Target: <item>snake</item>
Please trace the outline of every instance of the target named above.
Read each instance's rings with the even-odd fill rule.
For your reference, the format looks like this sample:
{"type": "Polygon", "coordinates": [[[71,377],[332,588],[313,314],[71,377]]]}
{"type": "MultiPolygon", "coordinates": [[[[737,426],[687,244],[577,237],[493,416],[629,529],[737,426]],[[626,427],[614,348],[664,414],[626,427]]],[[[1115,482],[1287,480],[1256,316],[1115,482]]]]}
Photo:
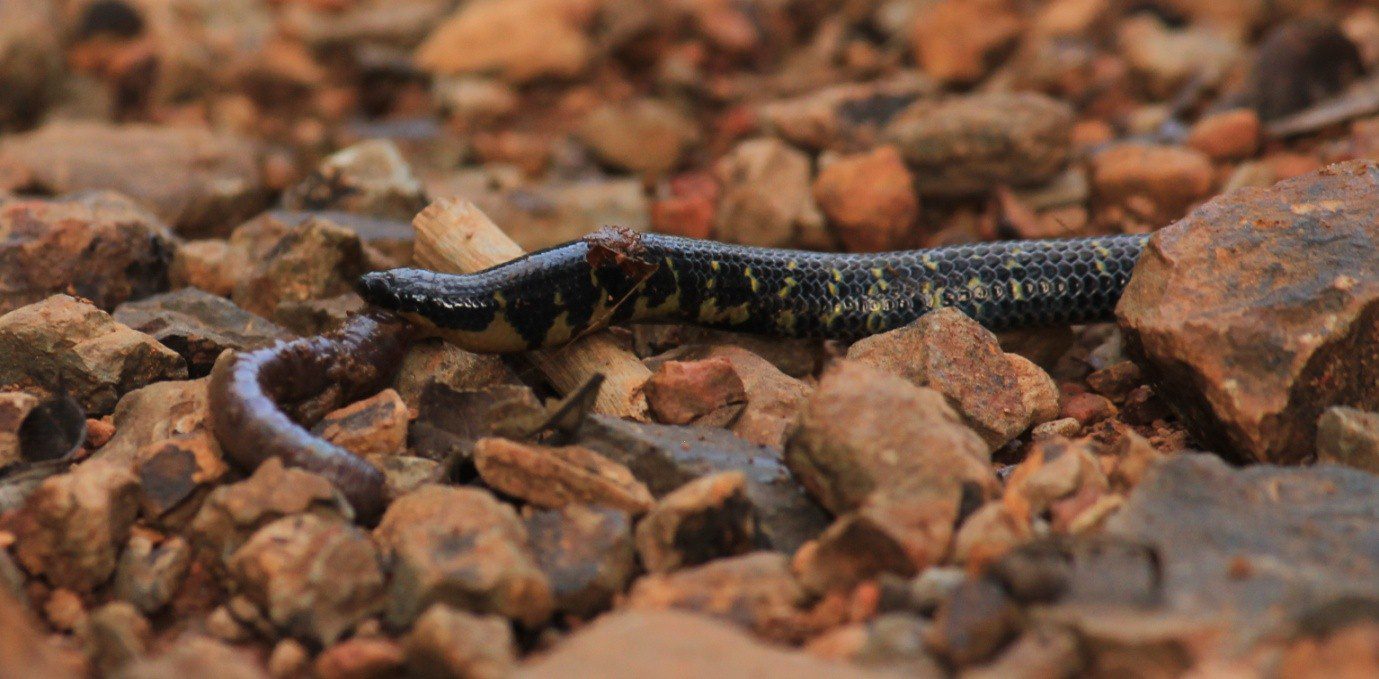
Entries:
{"type": "Polygon", "coordinates": [[[410,267],[367,273],[359,279],[357,288],[366,301],[427,326],[467,350],[486,353],[516,352],[558,345],[613,324],[645,322],[678,322],[779,337],[854,340],[905,326],[931,310],[953,306],[992,331],[1109,321],[1149,236],[1134,234],[1039,240],[1007,240],[878,253],[832,253],[749,246],[607,227],[581,239],[544,249],[472,274],[448,274],[410,267]]]}

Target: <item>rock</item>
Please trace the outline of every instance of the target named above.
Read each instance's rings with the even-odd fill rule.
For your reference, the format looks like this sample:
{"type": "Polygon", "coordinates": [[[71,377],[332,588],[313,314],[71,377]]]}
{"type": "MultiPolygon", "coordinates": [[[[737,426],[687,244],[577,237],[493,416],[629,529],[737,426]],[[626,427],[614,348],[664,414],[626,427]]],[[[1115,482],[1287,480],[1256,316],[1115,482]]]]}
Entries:
{"type": "Polygon", "coordinates": [[[1240,104],[1253,108],[1265,122],[1273,121],[1333,98],[1355,82],[1365,70],[1364,61],[1356,44],[1335,24],[1324,19],[1304,16],[1273,27],[1259,42],[1249,76],[1234,98],[1240,104]]]}
{"type": "Polygon", "coordinates": [[[157,382],[129,392],[120,399],[111,416],[116,434],[96,453],[100,458],[120,464],[134,466],[145,458],[140,456],[141,451],[150,450],[151,446],[175,439],[200,439],[208,446],[218,446],[210,429],[207,388],[208,380],[204,378],[198,380],[157,382]]]}
{"type": "Polygon", "coordinates": [[[409,408],[420,409],[422,396],[429,384],[438,383],[446,386],[455,391],[478,390],[497,384],[517,384],[516,378],[499,355],[470,353],[438,338],[416,341],[404,357],[394,384],[397,391],[409,408]]]}
{"type": "Polygon", "coordinates": [[[298,515],[310,515],[326,520],[338,518],[352,519],[352,511],[330,482],[321,477],[296,468],[286,468],[278,458],[270,458],[260,465],[247,480],[217,488],[206,498],[191,527],[193,540],[197,545],[210,550],[220,561],[228,562],[234,553],[260,528],[281,518],[298,515]]]}
{"type": "Polygon", "coordinates": [[[1201,152],[1191,148],[1126,143],[1113,146],[1095,155],[1092,160],[1092,183],[1100,209],[1124,212],[1138,218],[1153,228],[1182,217],[1193,205],[1211,195],[1214,179],[1214,174],[1210,159],[1201,152]]]}
{"type": "Polygon", "coordinates": [[[52,591],[43,605],[44,615],[48,622],[54,629],[64,632],[71,632],[86,622],[87,612],[79,596],[69,589],[59,588],[52,591]]]}
{"type": "Polygon", "coordinates": [[[191,564],[192,551],[188,542],[180,536],[171,536],[156,545],[148,536],[135,534],[129,540],[120,558],[115,572],[114,591],[115,596],[131,604],[144,614],[153,614],[167,604],[182,584],[191,564]]]}
{"type": "Polygon", "coordinates": [[[233,294],[233,302],[251,312],[272,319],[283,303],[327,299],[353,291],[354,281],[366,270],[361,240],[354,232],[329,222],[312,220],[292,229],[237,284],[233,294]]]}
{"type": "Polygon", "coordinates": [[[314,434],[363,458],[381,459],[398,455],[405,449],[410,418],[408,407],[394,389],[384,389],[376,394],[327,414],[311,429],[314,434]]]}
{"type": "Polygon", "coordinates": [[[1368,310],[1379,291],[1379,285],[1370,275],[1379,256],[1374,243],[1376,166],[1356,161],[1337,165],[1263,189],[1244,189],[1211,201],[1180,222],[1157,233],[1142,256],[1117,310],[1127,349],[1154,382],[1156,392],[1192,430],[1197,439],[1219,450],[1258,460],[1293,461],[1310,458],[1316,441],[1316,419],[1327,406],[1342,405],[1369,410],[1379,409],[1374,370],[1364,349],[1379,330],[1368,310]]]}
{"type": "Polygon", "coordinates": [[[63,679],[87,676],[87,672],[79,657],[75,657],[49,641],[47,631],[35,617],[26,602],[7,587],[0,587],[0,614],[7,622],[0,634],[0,665],[9,668],[22,668],[26,676],[39,676],[63,679]]]}
{"type": "Polygon", "coordinates": [[[1212,27],[1195,24],[1178,29],[1168,27],[1155,16],[1143,14],[1122,20],[1115,36],[1120,51],[1130,68],[1145,81],[1156,97],[1171,97],[1195,78],[1207,86],[1217,83],[1235,66],[1240,63],[1243,53],[1242,44],[1212,27]]]}
{"type": "Polygon", "coordinates": [[[759,637],[782,643],[799,642],[812,631],[806,627],[801,606],[808,598],[791,573],[789,557],[781,553],[756,552],[739,556],[714,560],[705,564],[669,573],[647,575],[637,580],[628,595],[625,608],[636,610],[682,610],[708,615],[734,623],[751,630],[759,637]]]}
{"type": "Polygon", "coordinates": [[[582,446],[551,447],[525,444],[503,438],[484,438],[477,442],[474,449],[475,466],[486,484],[503,493],[544,508],[558,508],[577,503],[603,505],[639,515],[650,509],[654,500],[644,484],[640,483],[626,467],[582,446]]]}
{"type": "Polygon", "coordinates": [[[1066,104],[1035,93],[990,93],[969,95],[932,105],[923,102],[891,123],[885,134],[886,141],[897,148],[913,172],[916,188],[922,195],[957,196],[985,192],[998,185],[1021,186],[1037,185],[1053,179],[1063,170],[1071,152],[1072,109],[1066,104]]]}
{"type": "Polygon", "coordinates": [[[375,538],[393,565],[387,614],[390,621],[401,626],[410,622],[433,603],[445,603],[477,613],[490,613],[513,618],[530,627],[547,620],[554,606],[550,585],[536,563],[528,541],[527,531],[512,509],[480,489],[427,485],[392,502],[375,532],[375,538]]]}
{"type": "Polygon", "coordinates": [[[953,539],[953,561],[974,569],[983,567],[1018,546],[1034,538],[1033,528],[1027,516],[1021,516],[1019,510],[1013,510],[1004,501],[994,501],[986,504],[965,519],[953,539]]]}
{"type": "Polygon", "coordinates": [[[707,239],[711,237],[721,188],[710,172],[696,171],[672,177],[668,183],[668,195],[660,195],[650,206],[650,223],[652,231],[690,238],[707,239]]]}
{"type": "Polygon", "coordinates": [[[1123,360],[1086,375],[1087,386],[1097,393],[1111,399],[1122,400],[1136,387],[1142,384],[1144,379],[1142,369],[1132,361],[1123,360]]]}
{"type": "Polygon", "coordinates": [[[1340,464],[1373,473],[1379,473],[1379,414],[1340,406],[1325,409],[1317,423],[1317,440],[1316,447],[1319,461],[1340,464]]]}
{"type": "Polygon", "coordinates": [[[355,637],[336,644],[324,650],[313,663],[313,676],[323,679],[368,679],[378,677],[396,676],[401,672],[404,662],[404,652],[400,644],[388,638],[377,638],[355,637]]]}
{"type": "Polygon", "coordinates": [[[266,217],[288,228],[294,228],[314,219],[330,222],[356,233],[364,244],[366,260],[371,268],[390,268],[408,265],[412,260],[415,231],[411,223],[411,216],[405,217],[372,214],[361,212],[366,207],[360,207],[355,211],[344,211],[332,209],[310,210],[275,210],[265,213],[266,217]]]}
{"type": "Polygon", "coordinates": [[[52,122],[33,132],[7,138],[0,146],[0,189],[57,195],[92,190],[112,190],[132,197],[185,237],[211,237],[220,235],[265,207],[269,196],[260,173],[258,148],[247,140],[190,127],[135,125],[116,126],[90,122],[52,122]]]}
{"type": "Polygon", "coordinates": [[[891,146],[881,146],[869,152],[840,158],[824,167],[813,184],[813,197],[828,220],[831,228],[846,250],[853,252],[878,252],[903,249],[914,244],[914,228],[920,208],[912,177],[895,148],[891,146]]]}
{"type": "Polygon", "coordinates": [[[313,211],[334,210],[360,215],[408,221],[428,205],[426,194],[395,144],[385,139],[370,139],[338,151],[325,159],[310,176],[284,193],[283,206],[289,210],[313,211]]]}
{"type": "Polygon", "coordinates": [[[0,6],[0,55],[0,90],[7,92],[4,103],[0,103],[0,129],[8,130],[26,128],[38,121],[57,93],[55,85],[62,77],[63,57],[61,41],[51,29],[59,23],[56,4],[46,3],[5,2],[0,6]]]}
{"type": "Polygon", "coordinates": [[[918,386],[931,388],[943,394],[964,420],[994,450],[1013,439],[1035,422],[1037,416],[1051,420],[1049,400],[1056,402],[1056,388],[1044,372],[1021,357],[1018,366],[1012,355],[1003,353],[995,335],[956,309],[946,308],[928,313],[909,325],[859,340],[850,347],[847,354],[849,360],[900,376],[918,386]]]}
{"type": "Polygon", "coordinates": [[[308,514],[282,518],[259,529],[231,556],[227,566],[241,593],[257,604],[269,620],[288,634],[326,645],[332,644],[361,620],[382,611],[386,575],[379,555],[367,534],[343,520],[322,518],[308,514]]]}
{"type": "Polygon", "coordinates": [[[732,363],[725,358],[711,358],[698,361],[667,361],[658,367],[643,387],[651,413],[660,422],[683,425],[707,418],[711,424],[725,423],[735,418],[747,401],[747,394],[742,380],[736,372],[732,363]],[[717,415],[725,411],[731,412],[731,418],[717,415]]]}
{"type": "Polygon", "coordinates": [[[1257,112],[1247,109],[1238,109],[1205,116],[1193,125],[1186,141],[1189,146],[1198,150],[1215,160],[1239,160],[1253,156],[1259,150],[1262,128],[1257,112]]]}
{"type": "Polygon", "coordinates": [[[521,679],[536,679],[552,677],[595,676],[611,679],[657,676],[670,666],[687,676],[750,676],[765,679],[789,677],[799,679],[826,677],[837,679],[868,676],[864,670],[821,660],[806,654],[766,645],[747,634],[708,617],[673,611],[627,611],[606,615],[576,633],[548,653],[519,666],[515,676],[521,679]]]}
{"type": "Polygon", "coordinates": [[[1035,443],[1024,460],[1007,478],[1005,503],[1011,508],[1016,508],[1016,516],[1046,516],[1054,532],[1067,532],[1079,514],[1095,505],[1108,490],[1109,484],[1092,446],[1086,441],[1075,442],[1057,439],[1045,439],[1035,443]]]}
{"type": "Polygon", "coordinates": [[[1027,630],[991,662],[980,666],[965,668],[961,676],[965,679],[999,679],[1003,677],[1023,677],[1074,676],[1086,671],[1085,664],[1080,654],[1079,639],[1072,632],[1049,626],[1027,630]]]}
{"type": "Polygon", "coordinates": [[[584,421],[579,432],[579,442],[626,466],[657,496],[663,496],[700,477],[720,472],[739,471],[747,476],[746,495],[757,521],[758,537],[773,549],[790,552],[828,525],[828,517],[808,496],[784,464],[780,450],[751,444],[723,430],[634,423],[595,414],[584,421]]]}
{"type": "Polygon", "coordinates": [[[157,218],[117,194],[97,193],[61,200],[11,200],[0,203],[0,315],[59,293],[71,293],[87,299],[103,310],[111,310],[121,303],[168,289],[169,271],[176,247],[172,236],[157,218]]]}
{"type": "Polygon", "coordinates": [[[638,99],[627,102],[602,104],[586,114],[578,124],[577,135],[582,142],[589,146],[599,160],[615,168],[646,176],[660,176],[673,169],[688,150],[698,142],[699,133],[693,121],[672,105],[653,99],[638,99]]]}
{"type": "Polygon", "coordinates": [[[273,648],[267,660],[267,669],[269,674],[276,679],[287,679],[291,677],[306,676],[310,670],[311,655],[306,646],[294,639],[288,638],[279,641],[273,648]]]}
{"type": "Polygon", "coordinates": [[[239,651],[228,645],[202,636],[187,634],[174,641],[168,650],[157,657],[145,658],[126,666],[118,676],[122,679],[179,679],[191,676],[213,676],[224,679],[266,679],[267,675],[246,651],[239,651]]]}
{"type": "Polygon", "coordinates": [[[866,623],[842,626],[813,639],[806,646],[806,650],[814,655],[833,660],[844,660],[884,676],[936,677],[947,676],[943,666],[924,647],[924,638],[930,625],[916,616],[903,613],[886,613],[877,616],[866,623]]]}
{"type": "Polygon", "coordinates": [[[1156,466],[1131,493],[1122,509],[1106,523],[1105,535],[1144,545],[1150,552],[1147,582],[1154,583],[1150,599],[1169,611],[1209,621],[1231,621],[1233,634],[1246,636],[1289,619],[1317,603],[1345,596],[1374,598],[1379,592],[1379,533],[1374,530],[1372,497],[1379,488],[1379,479],[1370,474],[1340,467],[1286,468],[1264,465],[1234,469],[1212,455],[1187,454],[1172,456],[1156,466]]]}
{"type": "Polygon", "coordinates": [[[14,556],[32,576],[41,576],[54,586],[68,588],[78,592],[90,592],[107,581],[114,572],[119,551],[124,545],[137,514],[137,480],[128,469],[97,459],[77,466],[72,472],[52,477],[44,481],[28,499],[13,521],[10,530],[15,535],[14,556]]]}
{"type": "Polygon", "coordinates": [[[0,392],[0,469],[24,460],[24,438],[20,432],[29,415],[42,401],[37,397],[24,392],[15,391],[11,392],[0,392]]]}
{"type": "Polygon", "coordinates": [[[987,445],[963,423],[938,391],[916,386],[904,379],[853,361],[839,361],[823,375],[786,447],[785,461],[799,480],[823,506],[838,515],[860,507],[877,491],[906,488],[916,484],[945,488],[957,495],[964,484],[970,484],[989,492],[995,484],[988,462],[987,445]]]}
{"type": "Polygon", "coordinates": [[[736,435],[759,445],[779,448],[785,441],[787,429],[795,422],[811,390],[810,386],[799,379],[792,378],[755,351],[739,346],[713,344],[701,353],[708,359],[719,358],[727,360],[742,381],[747,403],[730,428],[736,435]]]}
{"type": "Polygon", "coordinates": [[[636,557],[633,544],[630,518],[624,512],[608,508],[569,505],[558,510],[535,511],[526,517],[526,524],[538,564],[549,580],[558,611],[581,618],[590,618],[609,607],[616,595],[621,594],[636,570],[636,557]]]}
{"type": "Polygon", "coordinates": [[[926,74],[946,84],[971,84],[981,79],[986,73],[994,56],[1008,47],[1018,38],[1024,23],[1020,14],[1006,0],[983,0],[979,2],[960,0],[942,0],[924,6],[916,12],[911,37],[916,62],[926,74]]]}
{"type": "Polygon", "coordinates": [[[368,306],[359,295],[352,291],[324,299],[295,301],[291,300],[281,301],[270,319],[291,331],[303,336],[319,335],[337,330],[343,326],[350,315],[362,313],[368,310],[368,306]]]}
{"type": "Polygon", "coordinates": [[[650,227],[650,208],[642,180],[636,178],[608,179],[593,181],[570,181],[552,180],[545,183],[494,189],[495,179],[486,175],[478,178],[480,183],[455,186],[454,182],[427,187],[431,195],[462,195],[468,197],[526,251],[533,251],[580,238],[610,224],[615,224],[643,232],[650,227]]]}
{"type": "Polygon", "coordinates": [[[1007,352],[1006,358],[1015,370],[1017,388],[1020,393],[1024,406],[1029,413],[1029,423],[1035,426],[1052,420],[1058,417],[1060,412],[1060,395],[1057,385],[1048,373],[1023,356],[1007,352]]]}
{"type": "Polygon", "coordinates": [[[220,353],[227,349],[246,351],[272,345],[276,341],[293,339],[293,334],[264,319],[242,310],[226,299],[194,288],[187,288],[119,305],[113,315],[115,320],[154,338],[183,357],[187,364],[189,373],[193,378],[207,375],[220,353]]]}
{"type": "Polygon", "coordinates": [[[543,407],[532,391],[526,387],[506,384],[471,390],[456,391],[442,384],[432,383],[426,387],[419,399],[418,415],[409,432],[409,452],[436,461],[450,461],[461,464],[468,470],[472,470],[474,445],[479,439],[501,433],[524,436],[530,431],[530,427],[546,417],[543,407]]]}
{"type": "Polygon", "coordinates": [[[703,477],[687,484],[662,498],[637,526],[635,533],[635,544],[643,565],[651,572],[660,573],[703,563],[715,558],[743,553],[751,550],[755,542],[756,522],[751,505],[745,495],[746,477],[740,472],[724,472],[703,477]]]}
{"type": "Polygon", "coordinates": [[[151,625],[136,608],[128,603],[118,601],[109,603],[92,612],[80,631],[88,657],[93,667],[104,676],[111,676],[127,665],[145,655],[152,637],[151,625]]]}
{"type": "Polygon", "coordinates": [[[988,659],[1018,634],[1020,626],[1020,612],[997,582],[984,578],[978,578],[964,583],[955,590],[939,609],[929,639],[929,649],[953,665],[962,666],[988,659]]]}
{"type": "Polygon", "coordinates": [[[98,415],[110,412],[122,394],[155,381],[186,378],[186,365],[179,355],[148,337],[114,321],[110,315],[89,304],[65,295],[56,295],[41,302],[12,311],[0,317],[0,388],[45,392],[61,389],[69,393],[90,413],[98,415]]]}
{"type": "Polygon", "coordinates": [[[1104,396],[1088,392],[1083,392],[1070,395],[1063,399],[1059,414],[1061,418],[1072,419],[1084,427],[1107,419],[1117,414],[1117,410],[1113,403],[1104,396]]]}
{"type": "Polygon", "coordinates": [[[716,238],[727,242],[768,247],[814,246],[819,248],[830,244],[824,225],[824,220],[811,195],[811,163],[807,155],[775,139],[763,138],[742,142],[716,163],[715,173],[724,190],[718,206],[715,224],[716,238]]]}
{"type": "Polygon", "coordinates": [[[492,2],[460,7],[454,15],[437,25],[415,55],[417,65],[427,71],[440,75],[471,73],[496,73],[509,82],[520,83],[542,77],[569,77],[577,75],[585,69],[595,50],[580,28],[587,11],[581,3],[571,0],[520,0],[513,2],[492,2]]]}
{"type": "Polygon", "coordinates": [[[463,679],[501,679],[511,675],[517,663],[517,649],[509,623],[504,619],[494,616],[481,617],[437,603],[428,609],[416,621],[404,642],[407,669],[414,676],[463,679]]]}
{"type": "Polygon", "coordinates": [[[793,145],[811,150],[836,149],[862,149],[874,147],[880,131],[898,114],[919,99],[932,94],[935,89],[934,83],[914,72],[907,71],[875,82],[838,84],[817,89],[793,98],[774,99],[761,105],[757,113],[764,128],[793,145]]]}
{"type": "Polygon", "coordinates": [[[884,489],[872,495],[860,509],[843,515],[814,541],[797,552],[795,568],[804,587],[812,593],[849,592],[862,583],[888,573],[908,577],[941,560],[946,554],[965,494],[952,492],[941,484],[926,486],[912,480],[898,482],[901,490],[884,489]]]}

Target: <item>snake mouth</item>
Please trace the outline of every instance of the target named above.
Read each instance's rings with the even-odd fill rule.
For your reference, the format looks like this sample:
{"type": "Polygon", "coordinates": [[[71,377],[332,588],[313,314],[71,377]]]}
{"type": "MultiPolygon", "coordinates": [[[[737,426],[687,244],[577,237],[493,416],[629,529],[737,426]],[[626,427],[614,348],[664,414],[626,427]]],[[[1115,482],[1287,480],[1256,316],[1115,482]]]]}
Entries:
{"type": "Polygon", "coordinates": [[[390,271],[367,272],[355,281],[355,291],[370,305],[388,309],[397,310],[399,306],[399,299],[395,293],[396,287],[396,276],[390,271]]]}

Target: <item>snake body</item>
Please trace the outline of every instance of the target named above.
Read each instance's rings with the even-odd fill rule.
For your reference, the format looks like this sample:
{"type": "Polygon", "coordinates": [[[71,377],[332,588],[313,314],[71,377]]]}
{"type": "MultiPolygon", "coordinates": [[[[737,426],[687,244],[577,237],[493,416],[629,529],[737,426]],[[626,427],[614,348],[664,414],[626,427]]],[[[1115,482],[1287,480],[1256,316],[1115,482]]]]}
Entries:
{"type": "Polygon", "coordinates": [[[873,254],[837,254],[751,247],[608,228],[584,239],[549,248],[471,275],[451,275],[416,269],[401,269],[365,274],[358,287],[368,302],[434,325],[466,349],[484,352],[511,352],[559,344],[587,332],[618,322],[673,321],[786,337],[820,337],[851,340],[903,326],[936,307],[956,307],[992,330],[1109,320],[1148,236],[1134,235],[982,243],[873,254]]]}

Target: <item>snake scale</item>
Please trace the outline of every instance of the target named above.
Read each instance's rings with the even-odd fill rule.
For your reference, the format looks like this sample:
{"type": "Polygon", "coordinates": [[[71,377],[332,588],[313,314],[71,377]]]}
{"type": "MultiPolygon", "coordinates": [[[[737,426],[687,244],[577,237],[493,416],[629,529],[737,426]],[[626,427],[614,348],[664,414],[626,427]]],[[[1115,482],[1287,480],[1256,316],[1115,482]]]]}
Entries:
{"type": "Polygon", "coordinates": [[[511,352],[559,344],[588,332],[619,322],[672,321],[785,337],[818,337],[851,340],[899,327],[938,307],[956,307],[992,330],[1109,320],[1148,237],[1139,234],[1051,240],[1006,241],[870,254],[839,254],[753,247],[606,228],[583,239],[536,252],[471,275],[451,275],[416,269],[396,269],[364,275],[358,286],[368,302],[435,326],[460,346],[478,352],[511,352]]]}

